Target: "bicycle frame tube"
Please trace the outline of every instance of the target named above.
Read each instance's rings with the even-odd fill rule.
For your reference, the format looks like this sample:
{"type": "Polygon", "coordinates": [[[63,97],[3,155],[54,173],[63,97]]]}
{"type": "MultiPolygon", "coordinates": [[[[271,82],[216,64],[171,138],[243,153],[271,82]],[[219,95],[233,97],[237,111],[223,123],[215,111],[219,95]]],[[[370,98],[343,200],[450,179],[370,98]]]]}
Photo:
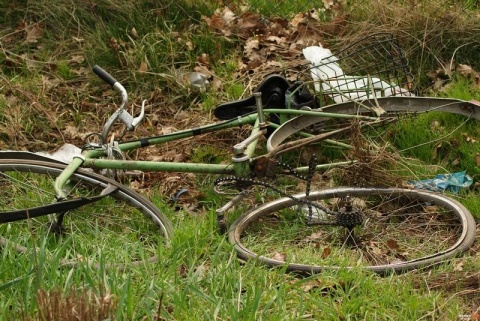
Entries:
{"type": "Polygon", "coordinates": [[[194,173],[217,174],[232,174],[234,173],[232,164],[219,164],[197,163],[181,163],[167,162],[145,161],[129,161],[109,159],[97,159],[87,158],[84,163],[84,167],[100,169],[134,170],[165,172],[183,172],[194,173]]]}
{"type": "MultiPolygon", "coordinates": [[[[234,119],[222,122],[179,131],[163,135],[151,137],[146,137],[130,141],[119,143],[118,148],[122,151],[129,151],[148,146],[162,144],[168,142],[203,134],[240,126],[247,124],[252,124],[257,120],[256,113],[253,113],[248,115],[234,119]]],[[[93,158],[106,156],[102,149],[93,149],[84,153],[85,158],[93,158]]]]}
{"type": "MultiPolygon", "coordinates": [[[[84,167],[100,169],[115,169],[172,172],[184,172],[214,174],[235,174],[247,175],[249,170],[249,163],[253,156],[259,135],[258,120],[257,113],[252,113],[238,118],[218,123],[180,131],[164,135],[152,137],[148,137],[121,143],[117,147],[122,151],[129,151],[148,146],[155,145],[229,128],[236,127],[247,124],[254,124],[251,135],[247,140],[246,147],[244,154],[245,159],[239,162],[237,157],[233,164],[226,165],[222,164],[158,162],[146,161],[129,161],[106,159],[98,159],[106,155],[103,149],[96,149],[84,151],[81,157],[76,157],[66,168],[62,174],[58,176],[55,182],[55,190],[59,199],[67,197],[63,191],[63,187],[76,169],[80,167],[84,167]]],[[[375,117],[329,113],[318,111],[284,109],[268,109],[263,112],[267,114],[272,113],[299,116],[297,115],[336,118],[353,118],[369,120],[373,120],[377,118],[375,117]]]]}
{"type": "MultiPolygon", "coordinates": [[[[57,178],[54,185],[56,193],[58,199],[63,199],[67,196],[63,189],[70,176],[74,173],[77,168],[84,167],[102,169],[118,169],[133,170],[152,171],[175,172],[207,173],[218,174],[234,174],[234,165],[212,164],[184,163],[163,162],[141,161],[126,161],[106,159],[98,159],[106,155],[104,149],[100,149],[87,150],[83,152],[82,156],[75,157],[73,160],[57,178]]],[[[211,125],[203,126],[196,128],[180,131],[170,134],[159,136],[143,138],[127,142],[120,143],[118,147],[123,151],[128,151],[152,145],[156,145],[193,136],[239,126],[246,124],[251,124],[257,121],[257,114],[251,114],[235,119],[211,125]]],[[[259,131],[254,127],[253,132],[259,131]]],[[[253,151],[249,152],[253,154],[253,151]]]]}
{"type": "Polygon", "coordinates": [[[54,188],[56,193],[57,200],[60,200],[68,198],[67,197],[66,193],[64,192],[63,188],[71,176],[78,168],[82,166],[84,159],[84,157],[80,156],[75,156],[72,161],[62,172],[56,179],[54,184],[54,188]]]}

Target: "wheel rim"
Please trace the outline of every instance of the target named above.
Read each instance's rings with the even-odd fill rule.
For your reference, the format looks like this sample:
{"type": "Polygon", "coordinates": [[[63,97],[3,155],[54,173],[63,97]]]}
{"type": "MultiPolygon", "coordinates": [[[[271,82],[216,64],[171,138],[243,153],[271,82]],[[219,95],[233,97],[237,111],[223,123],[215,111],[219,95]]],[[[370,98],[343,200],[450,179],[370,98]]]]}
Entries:
{"type": "MultiPolygon", "coordinates": [[[[355,244],[347,244],[348,235],[336,226],[323,226],[305,227],[305,218],[290,208],[297,203],[289,198],[276,200],[251,211],[237,220],[229,237],[242,258],[254,259],[272,266],[287,265],[287,269],[315,273],[325,269],[352,268],[358,266],[380,273],[388,271],[404,271],[440,262],[464,250],[473,242],[474,234],[471,229],[473,219],[468,211],[457,202],[436,194],[399,189],[340,188],[311,193],[310,200],[320,200],[325,204],[325,200],[330,200],[330,209],[338,205],[334,202],[349,194],[365,216],[362,226],[355,226],[355,244]],[[387,209],[396,205],[396,212],[387,209]],[[382,199],[384,203],[375,202],[382,199]],[[386,215],[389,210],[393,214],[386,215]],[[268,228],[272,230],[270,234],[268,228]]],[[[305,196],[300,194],[295,196],[301,199],[305,196]]]]}

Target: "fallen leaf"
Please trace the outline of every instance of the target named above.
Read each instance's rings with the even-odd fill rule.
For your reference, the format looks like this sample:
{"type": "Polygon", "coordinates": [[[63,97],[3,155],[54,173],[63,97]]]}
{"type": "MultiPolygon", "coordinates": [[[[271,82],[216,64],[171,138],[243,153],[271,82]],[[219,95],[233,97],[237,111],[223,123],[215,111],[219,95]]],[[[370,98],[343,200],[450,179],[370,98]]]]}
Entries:
{"type": "Polygon", "coordinates": [[[139,35],[138,37],[138,33],[135,27],[134,27],[130,30],[130,34],[134,39],[138,39],[139,35]]]}
{"type": "Polygon", "coordinates": [[[430,213],[438,213],[438,207],[433,205],[429,206],[425,206],[424,208],[425,212],[430,213]]]}
{"type": "Polygon", "coordinates": [[[175,156],[173,160],[173,162],[183,162],[187,160],[188,158],[188,156],[184,153],[180,153],[176,155],[175,156]]]}
{"type": "Polygon", "coordinates": [[[297,27],[297,26],[305,21],[305,15],[303,13],[299,13],[294,16],[294,17],[290,22],[290,23],[293,27],[297,27]]]}
{"type": "Polygon", "coordinates": [[[221,88],[222,84],[221,78],[215,77],[210,81],[210,88],[215,91],[219,90],[221,88]]]}
{"type": "Polygon", "coordinates": [[[272,255],[272,259],[275,260],[285,262],[286,260],[286,255],[282,253],[276,252],[272,255]]]}
{"type": "Polygon", "coordinates": [[[328,9],[334,5],[334,1],[332,0],[322,0],[325,9],[328,9]]]}
{"type": "Polygon", "coordinates": [[[464,77],[468,77],[472,75],[474,71],[472,67],[468,65],[462,64],[458,64],[456,70],[460,75],[464,77]]]}
{"type": "Polygon", "coordinates": [[[43,31],[44,31],[40,24],[36,23],[37,24],[32,24],[25,26],[26,36],[26,37],[25,41],[31,43],[36,43],[43,35],[43,31]]]}
{"type": "Polygon", "coordinates": [[[393,240],[394,239],[391,239],[387,240],[387,245],[389,249],[393,250],[397,250],[399,249],[399,245],[398,245],[397,241],[393,240]]]}
{"type": "Polygon", "coordinates": [[[331,253],[331,249],[329,247],[327,247],[325,248],[324,249],[322,254],[322,258],[327,258],[331,253]]]}
{"type": "Polygon", "coordinates": [[[313,233],[305,238],[308,240],[314,240],[319,239],[323,237],[323,235],[324,234],[320,233],[313,232],[313,233]]]}
{"type": "Polygon", "coordinates": [[[204,65],[210,65],[209,58],[208,60],[208,55],[204,53],[204,54],[200,55],[202,56],[197,57],[197,62],[204,65]]]}
{"type": "Polygon", "coordinates": [[[201,65],[199,65],[194,67],[194,71],[198,72],[199,73],[203,74],[203,76],[207,79],[209,79],[213,77],[213,75],[212,71],[209,70],[207,66],[201,65]]]}
{"type": "Polygon", "coordinates": [[[312,290],[320,287],[321,286],[321,282],[318,280],[309,280],[308,282],[304,283],[301,287],[303,291],[304,292],[306,293],[312,291],[312,290]]]}
{"type": "Polygon", "coordinates": [[[480,321],[480,312],[476,312],[471,315],[471,320],[474,321],[480,321]]]}
{"type": "Polygon", "coordinates": [[[432,154],[432,160],[436,160],[438,156],[438,153],[442,146],[442,142],[438,143],[434,148],[432,154]]]}
{"type": "Polygon", "coordinates": [[[140,64],[139,68],[139,72],[144,73],[146,73],[148,71],[148,67],[146,62],[144,61],[143,60],[140,64]]]}
{"type": "Polygon", "coordinates": [[[368,246],[375,255],[383,255],[384,253],[380,247],[379,247],[378,243],[374,242],[370,242],[370,244],[368,246]]]}
{"type": "Polygon", "coordinates": [[[463,261],[458,262],[460,263],[455,264],[453,271],[463,271],[464,263],[463,261]]]}
{"type": "Polygon", "coordinates": [[[85,57],[82,55],[72,55],[70,59],[71,62],[79,64],[83,63],[85,61],[85,57]]]}
{"type": "Polygon", "coordinates": [[[221,12],[221,16],[223,21],[228,25],[230,25],[235,21],[236,17],[236,16],[230,8],[226,7],[224,7],[224,8],[221,12]]]}
{"type": "Polygon", "coordinates": [[[178,268],[178,275],[183,278],[187,277],[188,273],[189,270],[187,265],[183,264],[181,264],[178,268]]]}

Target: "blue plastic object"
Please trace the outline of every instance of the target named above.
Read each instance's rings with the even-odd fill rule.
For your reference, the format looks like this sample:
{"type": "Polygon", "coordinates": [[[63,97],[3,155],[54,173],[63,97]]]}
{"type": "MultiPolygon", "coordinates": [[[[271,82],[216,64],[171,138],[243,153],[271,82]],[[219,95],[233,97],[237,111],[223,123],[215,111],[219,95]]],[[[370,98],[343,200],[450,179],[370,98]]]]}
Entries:
{"type": "Polygon", "coordinates": [[[455,193],[459,193],[460,189],[469,187],[473,182],[472,178],[468,175],[466,175],[466,171],[456,172],[458,173],[448,174],[440,174],[436,175],[433,179],[420,180],[416,181],[411,180],[406,183],[413,185],[416,189],[426,189],[438,192],[449,191],[455,193]]]}

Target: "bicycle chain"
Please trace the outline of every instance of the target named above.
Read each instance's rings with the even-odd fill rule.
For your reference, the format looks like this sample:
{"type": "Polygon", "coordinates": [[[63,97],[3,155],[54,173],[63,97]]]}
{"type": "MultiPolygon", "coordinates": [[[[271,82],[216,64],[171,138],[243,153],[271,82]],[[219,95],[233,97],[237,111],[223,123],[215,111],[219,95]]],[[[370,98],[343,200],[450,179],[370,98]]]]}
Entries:
{"type": "MultiPolygon", "coordinates": [[[[296,197],[281,190],[270,183],[250,178],[245,178],[234,176],[230,176],[219,178],[214,181],[215,186],[219,185],[222,183],[234,183],[241,191],[245,187],[249,187],[254,185],[266,187],[281,195],[281,196],[289,198],[300,204],[308,206],[309,210],[309,217],[312,218],[312,206],[330,215],[334,215],[338,213],[332,210],[315,202],[308,200],[308,196],[310,193],[311,183],[317,162],[316,156],[314,154],[309,163],[309,170],[307,176],[300,175],[288,164],[276,161],[276,165],[286,168],[289,173],[298,178],[307,181],[306,198],[302,199],[296,197]]],[[[325,221],[324,224],[330,224],[333,222],[325,221]]]]}
{"type": "Polygon", "coordinates": [[[257,180],[250,178],[242,178],[234,176],[228,176],[226,177],[219,178],[214,181],[215,186],[221,183],[226,183],[230,182],[235,183],[238,185],[241,184],[245,186],[254,186],[252,185],[262,186],[270,189],[282,196],[290,198],[294,201],[305,205],[314,207],[319,209],[323,211],[328,214],[334,214],[337,212],[332,211],[325,207],[317,203],[310,201],[306,199],[301,199],[282,191],[273,185],[269,183],[262,181],[257,180]]]}

